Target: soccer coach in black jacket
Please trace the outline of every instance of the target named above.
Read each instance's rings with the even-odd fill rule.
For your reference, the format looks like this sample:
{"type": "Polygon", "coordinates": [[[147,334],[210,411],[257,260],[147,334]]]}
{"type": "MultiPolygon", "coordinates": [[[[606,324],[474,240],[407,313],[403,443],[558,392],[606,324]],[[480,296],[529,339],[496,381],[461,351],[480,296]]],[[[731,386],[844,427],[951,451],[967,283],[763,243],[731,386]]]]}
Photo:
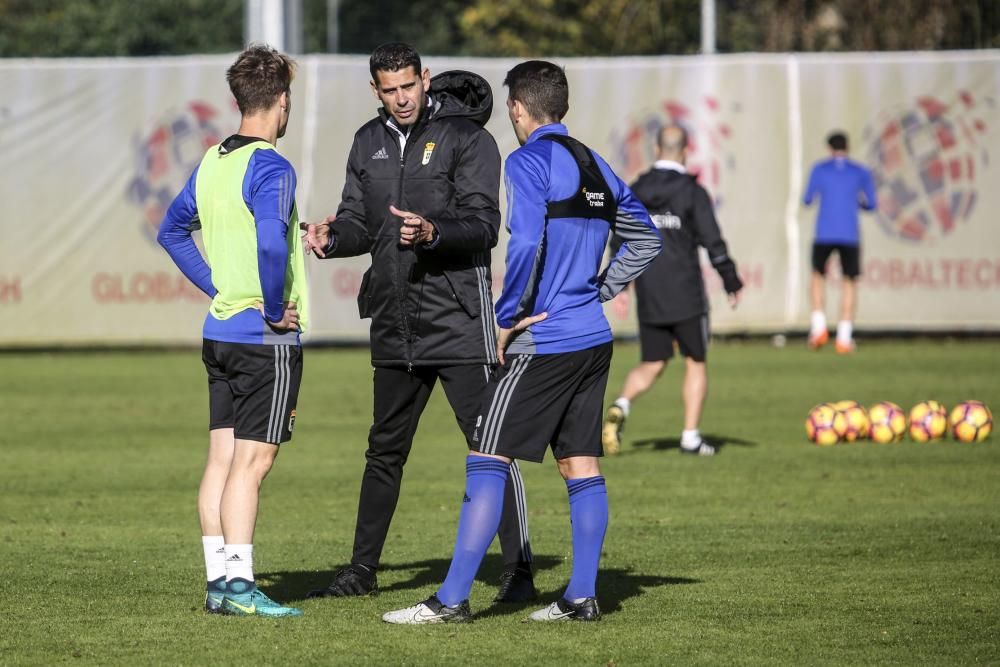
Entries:
{"type": "MultiPolygon", "coordinates": [[[[650,267],[635,281],[640,332],[641,363],[629,372],[620,397],[607,410],[602,436],[605,451],[610,454],[619,452],[621,431],[633,400],[653,386],[674,353],[675,341],[685,360],[685,375],[682,393],[684,405],[684,425],[680,440],[680,452],[706,456],[716,454],[716,446],[701,439],[699,423],[707,391],[706,357],[709,340],[708,313],[709,308],[698,251],[700,245],[707,250],[710,262],[720,276],[732,307],[736,307],[743,286],[714,216],[711,199],[706,191],[685,169],[687,134],[679,125],[668,125],[657,134],[657,162],[632,185],[632,190],[647,208],[663,239],[663,250],[650,267]]],[[[612,245],[613,252],[622,243],[617,240],[612,245]]]]}
{"type": "MultiPolygon", "coordinates": [[[[363,277],[358,300],[361,318],[371,318],[370,340],[374,378],[374,422],[370,430],[351,564],[338,572],[328,588],[312,592],[316,596],[366,595],[378,592],[376,571],[399,494],[403,470],[420,416],[438,379],[469,443],[491,365],[497,364],[489,253],[498,240],[500,157],[494,138],[483,128],[493,111],[490,84],[475,74],[455,70],[431,78],[413,47],[403,43],[378,46],[370,58],[371,86],[382,106],[377,117],[357,130],[349,157],[341,205],[325,223],[304,226],[308,246],[320,257],[348,257],[371,253],[373,263],[363,277]]],[[[517,602],[535,598],[523,483],[515,462],[506,489],[503,519],[499,533],[505,564],[497,601],[517,602]]]]}

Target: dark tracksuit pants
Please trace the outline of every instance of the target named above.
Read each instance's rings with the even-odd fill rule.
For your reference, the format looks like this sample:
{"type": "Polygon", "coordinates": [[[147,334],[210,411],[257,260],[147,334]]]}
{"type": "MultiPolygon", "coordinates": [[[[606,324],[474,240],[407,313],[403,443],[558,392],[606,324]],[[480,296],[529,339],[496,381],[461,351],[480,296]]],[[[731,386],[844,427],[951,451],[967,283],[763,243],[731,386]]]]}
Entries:
{"type": "MultiPolygon", "coordinates": [[[[374,422],[370,431],[365,470],[361,487],[352,563],[374,567],[378,566],[392,517],[398,501],[403,471],[420,417],[435,385],[439,379],[468,445],[481,407],[480,400],[487,381],[487,367],[481,364],[438,367],[415,367],[409,373],[405,368],[377,367],[374,372],[374,422]]],[[[501,524],[498,533],[505,563],[530,562],[532,557],[528,533],[523,481],[515,460],[507,480],[501,524]]]]}

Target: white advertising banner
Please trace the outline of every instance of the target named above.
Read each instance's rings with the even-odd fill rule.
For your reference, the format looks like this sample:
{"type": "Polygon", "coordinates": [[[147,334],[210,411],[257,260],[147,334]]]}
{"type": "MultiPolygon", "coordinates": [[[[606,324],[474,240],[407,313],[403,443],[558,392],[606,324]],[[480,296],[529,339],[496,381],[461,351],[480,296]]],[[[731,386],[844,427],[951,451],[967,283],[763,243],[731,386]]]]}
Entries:
{"type": "MultiPolygon", "coordinates": [[[[812,56],[734,56],[564,60],[571,87],[570,132],[603,155],[627,182],[649,167],[656,130],[669,120],[684,124],[692,136],[689,165],[713,196],[720,224],[747,285],[738,310],[729,309],[714,271],[706,270],[715,331],[774,331],[802,329],[807,323],[808,254],[815,211],[799,206],[810,164],[825,156],[824,138],[835,127],[850,134],[853,157],[874,169],[880,210],[862,217],[863,276],[858,329],[1000,329],[1000,231],[988,212],[1000,209],[993,147],[1000,146],[1000,52],[969,53],[812,56]]],[[[208,146],[236,131],[240,119],[223,77],[234,56],[153,59],[9,60],[0,62],[0,166],[0,346],[197,343],[208,299],[187,282],[154,240],[161,216],[208,146]]],[[[318,221],[337,209],[353,133],[376,112],[366,57],[308,56],[299,59],[289,131],[278,147],[299,172],[297,199],[301,218],[318,221]]],[[[365,341],[368,323],[358,318],[355,298],[368,257],[310,262],[313,326],[309,341],[365,341]]],[[[428,58],[432,73],[463,68],[484,75],[494,88],[494,115],[488,126],[505,156],[517,146],[505,113],[502,79],[515,60],[428,58]]],[[[618,334],[635,331],[634,306],[619,298],[606,309],[618,334]]],[[[495,293],[502,285],[504,232],[493,258],[495,293]]]]}
{"type": "MultiPolygon", "coordinates": [[[[994,51],[988,53],[821,57],[803,58],[800,63],[804,155],[807,163],[824,156],[824,137],[830,128],[840,127],[850,132],[852,156],[873,170],[879,206],[876,213],[862,216],[862,276],[858,314],[860,327],[888,329],[1000,329],[1000,228],[995,221],[1000,206],[1000,169],[992,163],[1000,159],[1000,59],[994,51]]],[[[802,211],[802,254],[811,240],[813,212],[802,211]]]]}

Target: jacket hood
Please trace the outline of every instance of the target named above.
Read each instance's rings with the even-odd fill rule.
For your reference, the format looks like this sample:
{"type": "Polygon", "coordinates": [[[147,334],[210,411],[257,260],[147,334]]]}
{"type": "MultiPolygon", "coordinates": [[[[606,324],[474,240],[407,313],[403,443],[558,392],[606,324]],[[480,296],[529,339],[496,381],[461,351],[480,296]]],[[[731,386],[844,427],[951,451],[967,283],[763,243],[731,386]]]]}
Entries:
{"type": "Polygon", "coordinates": [[[467,71],[453,70],[433,76],[429,93],[433,101],[434,109],[433,114],[435,118],[450,116],[465,117],[484,127],[492,115],[493,98],[491,87],[485,79],[478,75],[467,71]]]}

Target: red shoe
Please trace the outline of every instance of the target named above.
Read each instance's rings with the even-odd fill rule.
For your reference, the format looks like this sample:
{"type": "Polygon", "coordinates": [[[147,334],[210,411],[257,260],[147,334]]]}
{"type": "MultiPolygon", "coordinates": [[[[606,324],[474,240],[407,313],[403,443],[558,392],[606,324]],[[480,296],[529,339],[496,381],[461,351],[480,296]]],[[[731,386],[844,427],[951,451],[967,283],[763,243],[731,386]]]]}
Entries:
{"type": "Polygon", "coordinates": [[[828,342],[829,338],[829,333],[825,329],[820,332],[815,334],[810,334],[808,340],[808,345],[811,349],[818,350],[828,342]]]}

